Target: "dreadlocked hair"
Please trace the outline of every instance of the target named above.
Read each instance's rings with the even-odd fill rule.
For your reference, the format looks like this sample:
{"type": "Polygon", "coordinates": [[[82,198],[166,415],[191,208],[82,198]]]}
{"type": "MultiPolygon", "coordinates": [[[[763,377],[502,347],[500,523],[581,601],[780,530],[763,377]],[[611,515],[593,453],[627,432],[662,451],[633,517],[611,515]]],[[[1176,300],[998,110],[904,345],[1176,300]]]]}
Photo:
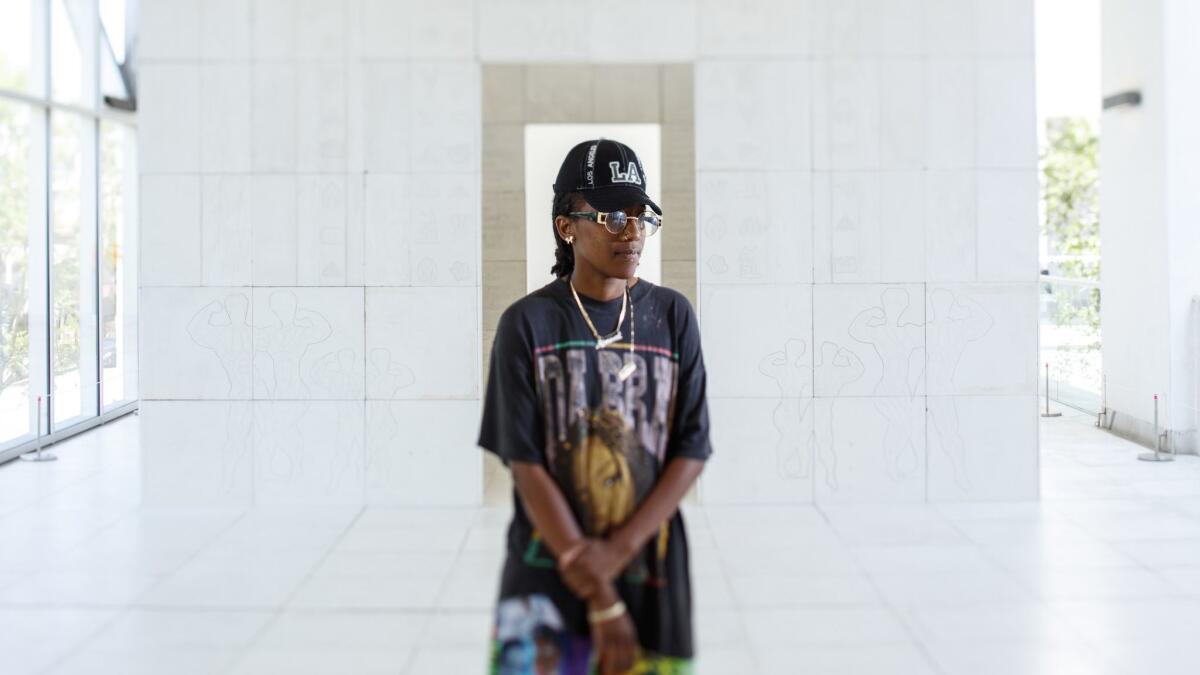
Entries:
{"type": "Polygon", "coordinates": [[[573,271],[575,262],[573,249],[560,235],[554,221],[559,216],[569,217],[569,213],[576,210],[577,201],[580,197],[578,192],[555,192],[552,208],[552,228],[556,243],[555,257],[556,261],[550,272],[557,278],[568,277],[573,271]]]}

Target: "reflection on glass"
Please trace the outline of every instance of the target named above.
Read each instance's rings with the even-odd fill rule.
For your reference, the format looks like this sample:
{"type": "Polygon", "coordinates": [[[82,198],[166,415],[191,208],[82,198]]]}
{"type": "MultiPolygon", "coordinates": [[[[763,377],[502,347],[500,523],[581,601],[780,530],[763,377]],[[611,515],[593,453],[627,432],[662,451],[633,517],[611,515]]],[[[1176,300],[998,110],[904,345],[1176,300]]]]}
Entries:
{"type": "Polygon", "coordinates": [[[118,66],[111,57],[104,55],[101,59],[100,67],[101,97],[111,97],[117,100],[129,100],[130,96],[126,88],[118,66]]]}
{"type": "Polygon", "coordinates": [[[60,102],[78,104],[90,107],[95,103],[93,65],[95,57],[95,7],[92,3],[79,0],[53,0],[51,14],[51,84],[52,98],[60,102]]]}
{"type": "Polygon", "coordinates": [[[29,255],[30,233],[30,108],[25,105],[0,101],[0,445],[24,436],[33,430],[34,422],[31,411],[30,380],[30,333],[29,314],[30,292],[29,255]]]}
{"type": "Polygon", "coordinates": [[[101,363],[103,403],[104,409],[137,398],[137,280],[136,276],[137,242],[135,139],[133,128],[121,124],[103,121],[100,128],[100,221],[101,225],[100,262],[101,363]]]}
{"type": "Polygon", "coordinates": [[[128,101],[131,97],[121,73],[120,66],[126,60],[125,47],[125,0],[100,0],[99,13],[101,29],[98,36],[100,80],[101,96],[128,101]]]}
{"type": "Polygon", "coordinates": [[[34,38],[40,34],[35,24],[35,15],[33,11],[33,0],[0,0],[0,17],[4,17],[0,24],[0,89],[7,89],[39,94],[42,89],[41,77],[35,77],[34,65],[37,61],[35,49],[41,41],[34,38]]]}
{"type": "Polygon", "coordinates": [[[124,62],[126,58],[125,49],[125,42],[126,4],[127,0],[99,0],[99,12],[101,24],[111,46],[116,61],[124,62]]]}
{"type": "Polygon", "coordinates": [[[57,430],[81,415],[96,415],[96,346],[94,223],[94,195],[89,188],[92,184],[94,121],[77,115],[55,112],[51,116],[51,347],[51,392],[52,430],[57,430]]]}

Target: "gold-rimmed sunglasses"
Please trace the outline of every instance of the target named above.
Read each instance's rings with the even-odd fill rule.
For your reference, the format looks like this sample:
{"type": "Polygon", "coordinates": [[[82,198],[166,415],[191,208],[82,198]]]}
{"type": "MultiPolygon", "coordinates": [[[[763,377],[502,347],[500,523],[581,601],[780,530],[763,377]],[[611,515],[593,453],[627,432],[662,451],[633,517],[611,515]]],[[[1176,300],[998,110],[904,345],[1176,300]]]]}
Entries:
{"type": "Polygon", "coordinates": [[[569,212],[569,216],[587,218],[603,226],[611,234],[619,234],[626,228],[629,218],[636,218],[638,230],[648,237],[653,235],[662,225],[662,217],[649,210],[637,216],[630,216],[623,211],[603,212],[592,211],[578,212],[569,212]]]}

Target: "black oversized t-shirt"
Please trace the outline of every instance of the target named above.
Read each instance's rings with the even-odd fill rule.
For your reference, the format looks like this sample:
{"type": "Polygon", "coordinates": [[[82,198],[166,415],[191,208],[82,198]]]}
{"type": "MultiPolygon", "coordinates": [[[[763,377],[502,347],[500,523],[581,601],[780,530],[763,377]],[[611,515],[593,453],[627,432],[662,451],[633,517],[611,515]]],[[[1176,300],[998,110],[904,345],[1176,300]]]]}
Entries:
{"type": "MultiPolygon", "coordinates": [[[[595,338],[580,314],[567,281],[556,280],[511,305],[500,318],[492,350],[479,444],[508,462],[540,463],[553,476],[586,536],[599,537],[629,517],[651,489],[668,461],[676,456],[704,460],[711,454],[704,370],[696,316],[689,302],[678,292],[640,280],[629,291],[636,328],[634,352],[630,353],[630,316],[621,324],[622,340],[597,351],[595,338]],[[618,372],[631,359],[637,367],[624,382],[618,372]]],[[[688,553],[683,518],[677,511],[614,582],[634,621],[642,648],[666,656],[691,658],[693,651],[688,553]]],[[[541,594],[551,599],[569,630],[587,635],[586,605],[561,582],[553,555],[540,539],[514,490],[514,516],[508,531],[507,556],[500,585],[500,600],[541,594]]],[[[603,302],[579,296],[598,331],[606,335],[616,326],[623,300],[603,302]]]]}

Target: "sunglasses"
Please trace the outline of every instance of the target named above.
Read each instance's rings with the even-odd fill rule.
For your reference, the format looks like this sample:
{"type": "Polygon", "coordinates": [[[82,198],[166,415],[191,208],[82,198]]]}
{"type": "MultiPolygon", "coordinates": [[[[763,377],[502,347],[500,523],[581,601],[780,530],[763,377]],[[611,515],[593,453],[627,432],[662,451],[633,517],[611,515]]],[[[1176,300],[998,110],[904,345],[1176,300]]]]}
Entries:
{"type": "Polygon", "coordinates": [[[636,218],[638,230],[648,237],[653,235],[662,225],[662,217],[648,210],[637,216],[629,216],[624,211],[602,212],[591,211],[585,212],[569,212],[569,216],[586,218],[604,226],[607,231],[612,234],[619,234],[624,231],[630,218],[636,218]]]}

